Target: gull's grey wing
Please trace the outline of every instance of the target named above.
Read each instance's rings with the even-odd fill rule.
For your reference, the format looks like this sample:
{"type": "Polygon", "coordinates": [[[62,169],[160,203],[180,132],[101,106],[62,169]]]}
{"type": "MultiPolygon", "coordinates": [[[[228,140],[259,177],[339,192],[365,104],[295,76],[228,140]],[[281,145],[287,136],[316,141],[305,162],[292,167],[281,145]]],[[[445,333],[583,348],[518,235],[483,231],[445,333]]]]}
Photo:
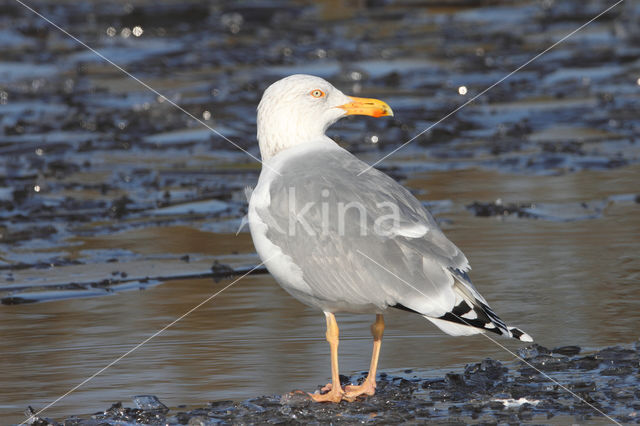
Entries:
{"type": "Polygon", "coordinates": [[[328,139],[321,143],[290,148],[275,157],[263,170],[249,207],[250,226],[256,248],[268,269],[285,289],[304,302],[329,312],[348,311],[371,312],[394,306],[421,314],[445,332],[454,335],[465,335],[488,331],[525,341],[533,341],[529,335],[514,327],[509,327],[495,314],[472,284],[466,272],[469,268],[467,260],[461,251],[443,235],[433,218],[415,197],[391,178],[367,165],[334,144],[328,139]]]}
{"type": "MultiPolygon", "coordinates": [[[[313,150],[290,159],[279,168],[280,176],[273,176],[268,189],[270,200],[267,207],[257,209],[258,215],[267,226],[266,237],[299,267],[312,297],[322,304],[329,306],[345,306],[345,310],[360,305],[372,304],[380,308],[401,305],[426,315],[440,317],[450,310],[456,303],[456,293],[453,289],[456,279],[451,270],[468,270],[468,263],[463,253],[445,237],[430,214],[412,194],[388,176],[374,168],[366,170],[368,166],[344,150],[336,149],[313,150]]],[[[469,292],[478,293],[469,282],[469,292]]]]}

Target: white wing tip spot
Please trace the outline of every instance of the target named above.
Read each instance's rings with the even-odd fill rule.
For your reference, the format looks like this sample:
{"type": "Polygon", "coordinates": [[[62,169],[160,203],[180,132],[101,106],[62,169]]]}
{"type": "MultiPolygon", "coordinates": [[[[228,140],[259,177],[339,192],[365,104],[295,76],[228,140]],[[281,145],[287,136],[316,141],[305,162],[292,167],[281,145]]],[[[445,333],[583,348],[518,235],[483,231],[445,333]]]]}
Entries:
{"type": "Polygon", "coordinates": [[[396,235],[403,236],[409,238],[420,238],[427,234],[429,228],[423,224],[419,223],[404,226],[400,226],[392,230],[392,233],[396,235]]]}

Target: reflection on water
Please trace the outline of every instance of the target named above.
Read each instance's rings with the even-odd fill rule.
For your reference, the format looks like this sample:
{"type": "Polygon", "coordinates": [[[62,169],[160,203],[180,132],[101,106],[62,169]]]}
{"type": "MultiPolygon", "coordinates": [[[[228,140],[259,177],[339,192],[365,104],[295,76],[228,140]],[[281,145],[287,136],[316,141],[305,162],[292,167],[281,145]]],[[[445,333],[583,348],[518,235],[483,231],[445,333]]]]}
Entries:
{"type": "MultiPolygon", "coordinates": [[[[640,289],[636,284],[640,274],[637,258],[640,220],[635,203],[614,203],[600,219],[569,222],[556,222],[507,218],[503,220],[477,218],[462,209],[442,215],[446,234],[464,250],[473,265],[472,278],[499,314],[509,322],[522,327],[544,346],[575,344],[588,348],[633,341],[639,313],[640,289]]],[[[278,394],[297,388],[312,390],[329,379],[328,347],[324,339],[324,319],[321,313],[300,304],[281,290],[269,275],[248,276],[49,410],[51,416],[94,411],[137,394],[155,394],[168,405],[201,404],[214,399],[241,399],[260,394],[278,394]]],[[[2,313],[3,350],[0,355],[4,373],[0,379],[3,411],[14,420],[27,403],[39,407],[60,395],[231,281],[196,280],[174,281],[139,292],[122,293],[109,297],[3,307],[2,313]]],[[[409,182],[411,189],[425,191],[434,199],[447,195],[460,204],[477,198],[480,188],[484,199],[554,200],[553,188],[572,187],[571,193],[580,200],[633,191],[638,168],[628,168],[609,173],[586,172],[560,177],[497,176],[492,172],[435,173],[409,182]]],[[[389,313],[380,367],[386,372],[410,367],[425,372],[449,368],[487,357],[509,360],[510,356],[482,337],[456,338],[445,336],[420,317],[398,311],[389,313]]],[[[341,369],[349,373],[367,369],[370,350],[369,323],[374,318],[360,315],[338,315],[342,341],[340,348],[341,369]]],[[[178,232],[162,237],[175,250],[193,251],[189,241],[178,232]]],[[[241,251],[252,251],[251,241],[241,234],[241,251]]],[[[500,341],[512,349],[519,347],[518,342],[500,341]]],[[[205,252],[216,252],[215,246],[203,246],[205,252]]]]}
{"type": "MultiPolygon", "coordinates": [[[[246,210],[245,187],[256,184],[259,164],[114,68],[45,25],[16,2],[4,3],[0,20],[0,262],[0,296],[68,284],[77,295],[87,290],[79,284],[124,278],[162,283],[141,291],[109,292],[109,286],[98,287],[105,296],[0,307],[0,417],[4,423],[21,421],[25,406],[44,406],[232,281],[166,278],[206,274],[214,260],[240,269],[258,263],[248,232],[235,233],[246,210]]],[[[637,197],[640,156],[638,137],[638,6],[625,2],[379,164],[433,206],[448,236],[465,252],[473,267],[472,278],[503,319],[524,329],[545,346],[579,345],[587,348],[626,343],[638,338],[640,219],[637,197]],[[474,217],[466,205],[499,200],[505,203],[528,203],[540,219],[474,217]]],[[[328,133],[371,164],[428,127],[610,5],[605,0],[549,2],[409,2],[405,1],[241,2],[227,0],[209,3],[136,1],[119,7],[107,2],[53,2],[42,0],[33,6],[255,155],[255,108],[262,90],[278,77],[303,71],[328,78],[348,94],[385,99],[397,114],[391,120],[344,119],[328,133]]],[[[322,314],[291,299],[265,274],[245,278],[47,411],[53,417],[96,411],[137,394],[154,394],[171,406],[313,388],[328,381],[329,361],[322,314]]],[[[488,357],[509,361],[510,356],[481,336],[458,338],[446,337],[419,316],[390,311],[380,364],[382,372],[411,368],[425,375],[488,357]]],[[[341,315],[341,368],[349,374],[369,367],[371,316],[341,315]]],[[[503,341],[511,349],[519,343],[503,341]]]]}

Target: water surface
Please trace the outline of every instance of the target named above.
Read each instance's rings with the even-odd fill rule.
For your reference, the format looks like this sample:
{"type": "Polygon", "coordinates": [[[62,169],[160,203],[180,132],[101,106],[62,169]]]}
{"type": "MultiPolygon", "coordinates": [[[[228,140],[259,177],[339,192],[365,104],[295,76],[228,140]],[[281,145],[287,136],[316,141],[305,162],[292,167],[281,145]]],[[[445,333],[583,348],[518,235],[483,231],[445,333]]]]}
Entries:
{"type": "MultiPolygon", "coordinates": [[[[167,103],[51,28],[11,1],[0,18],[0,78],[0,298],[40,302],[0,306],[0,418],[18,423],[26,406],[43,407],[234,280],[206,278],[211,269],[245,271],[259,263],[246,228],[236,234],[246,210],[245,187],[256,185],[259,164],[167,103]]],[[[639,175],[640,50],[636,47],[639,7],[627,2],[378,165],[412,190],[436,215],[446,233],[470,258],[473,280],[503,320],[523,328],[544,346],[579,345],[587,350],[637,341],[640,316],[640,230],[639,175]],[[475,203],[512,213],[480,218],[468,207],[475,203]]],[[[298,71],[325,76],[348,94],[386,99],[397,115],[391,120],[346,119],[329,130],[330,136],[371,164],[608,6],[604,1],[489,5],[461,2],[449,7],[421,7],[410,2],[220,3],[210,6],[180,2],[153,3],[144,1],[123,7],[93,2],[55,6],[43,1],[34,6],[256,156],[255,108],[262,90],[273,80],[298,71]],[[144,30],[140,37],[131,34],[137,25],[144,30]]],[[[329,360],[322,314],[293,300],[265,273],[244,278],[45,412],[52,418],[95,412],[138,394],[154,394],[169,406],[283,393],[298,388],[311,391],[329,380],[329,360]]],[[[483,337],[448,338],[419,316],[390,311],[380,363],[381,371],[398,372],[410,368],[421,375],[439,374],[488,357],[509,361],[513,357],[483,337]]],[[[370,355],[369,316],[339,314],[341,369],[348,374],[367,369],[370,355]]],[[[518,342],[500,341],[514,351],[518,342]]]]}

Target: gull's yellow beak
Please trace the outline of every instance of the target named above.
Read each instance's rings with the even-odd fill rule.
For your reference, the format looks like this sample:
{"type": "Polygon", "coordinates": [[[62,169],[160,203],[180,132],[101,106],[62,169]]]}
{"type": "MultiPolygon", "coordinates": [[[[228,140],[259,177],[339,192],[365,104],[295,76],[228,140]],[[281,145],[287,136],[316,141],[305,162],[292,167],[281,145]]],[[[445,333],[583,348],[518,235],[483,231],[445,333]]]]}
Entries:
{"type": "Polygon", "coordinates": [[[345,110],[347,115],[366,115],[375,117],[390,116],[394,115],[392,110],[387,103],[377,99],[366,98],[350,97],[352,102],[337,107],[345,110]]]}

